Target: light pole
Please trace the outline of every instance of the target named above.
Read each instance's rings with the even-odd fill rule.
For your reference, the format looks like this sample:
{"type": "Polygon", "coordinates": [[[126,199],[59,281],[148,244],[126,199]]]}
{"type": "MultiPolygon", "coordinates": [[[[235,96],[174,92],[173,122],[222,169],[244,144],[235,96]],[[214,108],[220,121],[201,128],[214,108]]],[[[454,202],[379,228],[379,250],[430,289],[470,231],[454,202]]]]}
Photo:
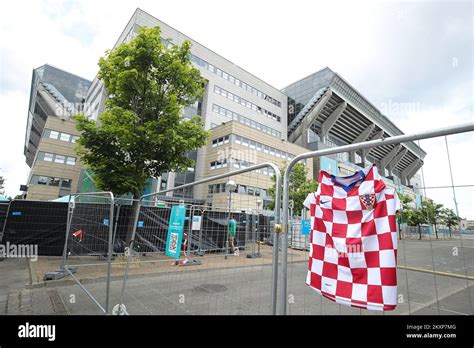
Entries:
{"type": "Polygon", "coordinates": [[[229,225],[231,215],[231,206],[232,192],[235,192],[236,187],[237,187],[236,183],[232,180],[229,180],[225,185],[226,190],[229,194],[228,199],[228,214],[226,230],[225,254],[225,259],[227,259],[228,255],[228,251],[229,235],[230,231],[229,230],[230,226],[229,225]]]}

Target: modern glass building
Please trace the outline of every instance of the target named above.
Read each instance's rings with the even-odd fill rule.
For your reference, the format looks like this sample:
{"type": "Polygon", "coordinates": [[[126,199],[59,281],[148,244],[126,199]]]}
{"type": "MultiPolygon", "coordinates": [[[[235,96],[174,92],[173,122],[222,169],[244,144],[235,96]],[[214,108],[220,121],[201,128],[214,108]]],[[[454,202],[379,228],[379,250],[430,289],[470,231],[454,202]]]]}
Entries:
{"type": "MultiPolygon", "coordinates": [[[[206,177],[261,162],[270,161],[281,164],[306,151],[389,137],[402,134],[396,126],[353,87],[335,72],[327,68],[295,82],[281,90],[272,86],[201,44],[142,10],[137,8],[113,47],[133,39],[141,26],[152,27],[159,26],[166,45],[181,44],[185,39],[191,42],[191,61],[206,80],[205,93],[201,100],[182,111],[185,118],[201,114],[206,129],[213,130],[207,145],[188,155],[195,160],[195,166],[182,173],[166,173],[158,178],[153,178],[151,188],[155,190],[170,189],[206,177]],[[235,158],[222,158],[222,153],[232,153],[232,151],[252,153],[252,161],[235,158]]],[[[417,178],[416,173],[423,164],[425,152],[414,143],[401,145],[385,146],[370,150],[335,155],[307,162],[309,175],[316,177],[319,169],[325,169],[336,175],[346,175],[372,162],[377,163],[388,184],[414,195],[411,186],[416,186],[417,178]]],[[[223,182],[193,187],[168,195],[213,204],[218,201],[224,203],[222,192],[223,182]]],[[[96,120],[104,109],[107,94],[100,79],[96,77],[86,92],[84,110],[89,117],[96,120]]],[[[261,181],[248,177],[237,179],[238,194],[249,196],[256,201],[266,200],[266,185],[257,186],[255,182],[264,182],[269,173],[260,172],[251,174],[261,181]]],[[[90,175],[83,172],[81,177],[90,182],[90,175]]],[[[77,92],[65,94],[65,100],[77,92]]],[[[77,85],[76,90],[85,91],[77,85]]]]}
{"type": "Polygon", "coordinates": [[[74,150],[74,144],[79,135],[75,128],[74,124],[70,118],[81,109],[90,85],[90,81],[47,64],[33,70],[26,130],[24,152],[26,162],[31,169],[27,184],[28,190],[26,195],[27,199],[36,199],[41,200],[57,198],[76,191],[81,166],[74,150]]]}

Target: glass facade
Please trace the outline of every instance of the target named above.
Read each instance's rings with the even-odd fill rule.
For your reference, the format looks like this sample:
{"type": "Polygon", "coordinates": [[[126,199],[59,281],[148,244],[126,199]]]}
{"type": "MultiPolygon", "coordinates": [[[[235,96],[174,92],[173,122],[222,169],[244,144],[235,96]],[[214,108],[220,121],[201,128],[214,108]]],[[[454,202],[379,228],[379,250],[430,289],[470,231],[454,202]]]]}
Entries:
{"type": "Polygon", "coordinates": [[[328,86],[332,80],[335,74],[329,69],[327,68],[320,71],[294,83],[281,90],[288,96],[288,126],[296,116],[319,90],[325,86],[328,86]]]}
{"type": "MultiPolygon", "coordinates": [[[[50,116],[57,116],[57,105],[52,105],[47,102],[38,91],[41,90],[46,93],[57,103],[61,105],[68,114],[73,114],[76,110],[80,110],[81,106],[85,99],[91,82],[87,80],[49,65],[45,65],[41,67],[33,70],[28,113],[24,152],[27,164],[31,167],[43,132],[47,117],[50,116]]],[[[60,140],[66,141],[67,136],[65,133],[60,140]]]]}

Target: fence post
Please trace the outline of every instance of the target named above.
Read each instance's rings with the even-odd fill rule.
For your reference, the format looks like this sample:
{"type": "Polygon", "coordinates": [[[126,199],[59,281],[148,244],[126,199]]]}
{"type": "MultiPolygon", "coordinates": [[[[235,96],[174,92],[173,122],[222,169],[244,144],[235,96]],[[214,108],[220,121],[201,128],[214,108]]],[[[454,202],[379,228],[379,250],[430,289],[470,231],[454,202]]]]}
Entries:
{"type": "Polygon", "coordinates": [[[105,315],[110,314],[109,308],[110,294],[111,269],[111,265],[113,249],[114,231],[114,196],[112,192],[109,192],[111,201],[110,207],[109,230],[108,250],[107,269],[107,274],[106,297],[106,305],[105,309],[106,311],[105,315]]]}

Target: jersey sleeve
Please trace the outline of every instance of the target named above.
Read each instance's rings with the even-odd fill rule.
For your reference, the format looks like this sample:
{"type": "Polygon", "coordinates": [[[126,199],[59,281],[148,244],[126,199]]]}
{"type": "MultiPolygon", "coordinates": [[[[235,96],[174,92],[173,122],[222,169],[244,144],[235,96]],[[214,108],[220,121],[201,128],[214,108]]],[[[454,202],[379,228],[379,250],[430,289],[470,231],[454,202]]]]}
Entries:
{"type": "Polygon", "coordinates": [[[385,188],[384,193],[385,191],[385,198],[386,196],[388,206],[389,214],[396,214],[401,208],[401,204],[396,190],[392,188],[385,188]]]}
{"type": "Polygon", "coordinates": [[[395,207],[395,211],[397,212],[401,209],[401,205],[400,200],[396,191],[395,189],[394,191],[394,195],[395,207]]]}
{"type": "Polygon", "coordinates": [[[313,192],[312,192],[308,194],[303,204],[307,209],[310,209],[311,204],[315,203],[316,201],[315,193],[313,192]]]}

